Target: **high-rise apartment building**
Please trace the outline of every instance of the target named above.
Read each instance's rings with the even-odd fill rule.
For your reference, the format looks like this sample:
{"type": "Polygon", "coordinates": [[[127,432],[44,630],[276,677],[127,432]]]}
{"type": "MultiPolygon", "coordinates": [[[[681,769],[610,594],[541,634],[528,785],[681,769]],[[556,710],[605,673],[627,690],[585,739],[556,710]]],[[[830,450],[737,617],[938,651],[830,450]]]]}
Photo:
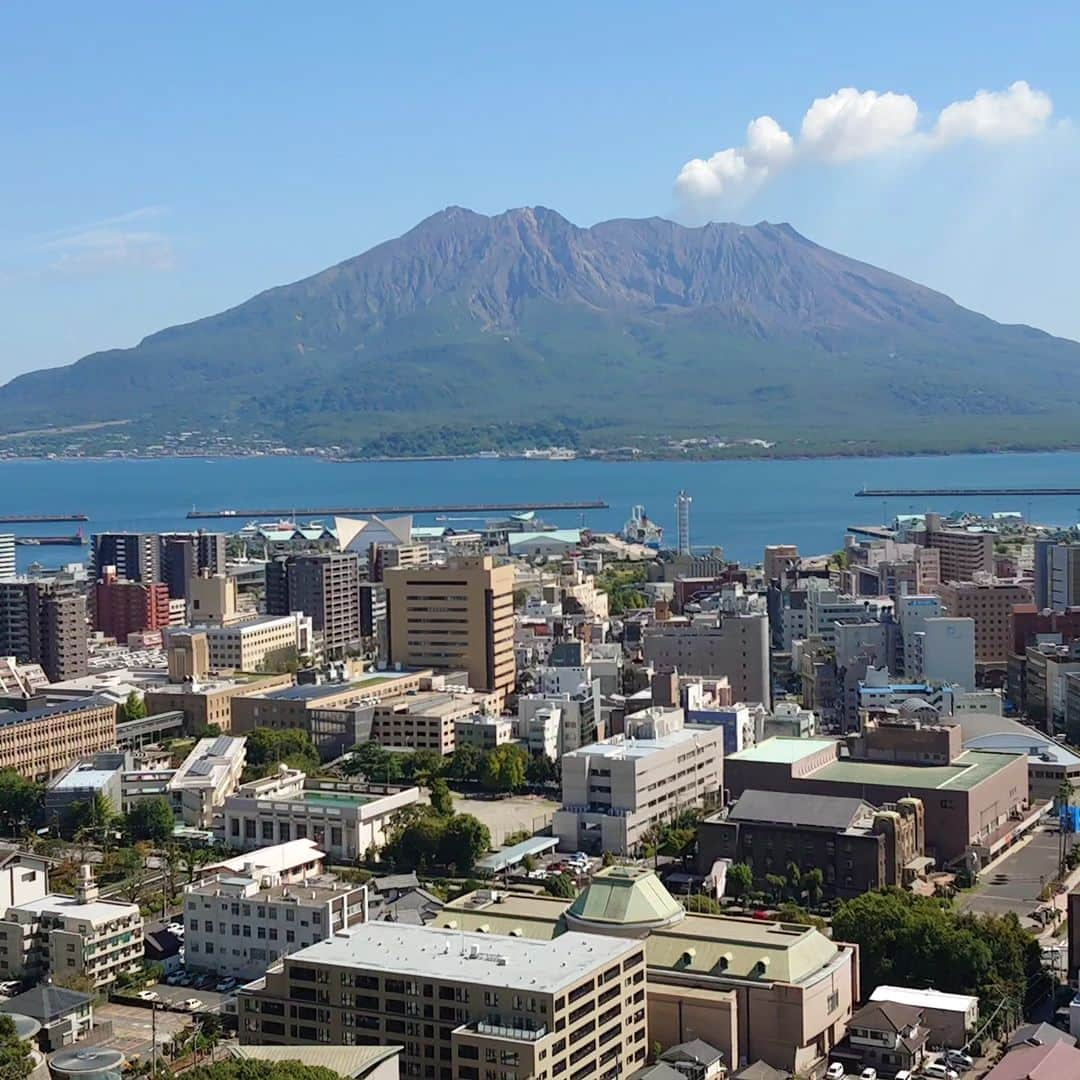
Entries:
{"type": "MultiPolygon", "coordinates": [[[[980,668],[995,667],[1005,669],[1012,649],[1013,631],[1012,620],[1014,606],[1030,603],[1032,594],[1028,584],[1021,580],[984,577],[980,575],[976,580],[947,582],[937,586],[935,591],[941,600],[944,613],[950,616],[972,618],[975,624],[975,659],[980,668]]],[[[1080,556],[1080,544],[1076,549],[1080,556]]]]}
{"type": "Polygon", "coordinates": [[[149,583],[161,581],[161,555],[159,537],[156,533],[123,533],[95,533],[91,539],[93,569],[96,577],[100,577],[105,566],[114,566],[119,578],[129,581],[149,583]]]}
{"type": "Polygon", "coordinates": [[[188,598],[188,581],[205,571],[211,576],[226,573],[226,534],[200,531],[195,533],[163,534],[160,538],[161,556],[161,578],[168,587],[169,595],[175,599],[188,598]]]}
{"type": "Polygon", "coordinates": [[[988,531],[973,530],[943,527],[940,514],[928,512],[925,516],[925,529],[915,536],[925,546],[938,550],[940,557],[940,581],[945,582],[972,580],[978,573],[993,574],[993,557],[994,534],[988,531]]]}
{"type": "Polygon", "coordinates": [[[87,623],[87,605],[83,580],[72,575],[63,574],[47,578],[11,578],[0,580],[0,654],[13,656],[23,663],[40,663],[51,683],[88,674],[87,623]]]}
{"type": "Polygon", "coordinates": [[[1056,610],[1064,610],[1070,607],[1080,606],[1080,543],[1062,543],[1051,546],[1048,553],[1048,574],[1046,607],[1056,610]]]}
{"type": "Polygon", "coordinates": [[[0,578],[15,576],[16,570],[15,537],[11,534],[0,535],[0,578]]]}
{"type": "Polygon", "coordinates": [[[298,553],[271,561],[266,567],[266,605],[268,614],[279,615],[300,612],[310,616],[314,633],[321,636],[324,651],[331,655],[340,654],[349,646],[359,643],[363,637],[360,604],[360,556],[354,552],[298,553]]]}
{"type": "Polygon", "coordinates": [[[439,671],[466,670],[471,688],[505,695],[514,689],[516,679],[513,601],[515,572],[512,565],[497,565],[492,556],[452,558],[446,565],[399,567],[385,571],[387,618],[387,653],[389,661],[411,667],[430,667],[439,671]]]}
{"type": "Polygon", "coordinates": [[[240,1043],[294,1045],[307,1043],[341,1045],[403,1043],[402,1073],[448,1080],[551,1078],[606,1080],[631,1074],[647,1057],[644,941],[568,931],[550,941],[377,921],[357,925],[287,957],[238,993],[240,1043]]]}
{"type": "Polygon", "coordinates": [[[162,582],[132,582],[119,579],[113,567],[105,567],[102,575],[94,587],[94,624],[96,629],[126,645],[128,635],[145,631],[161,631],[169,626],[170,620],[168,587],[162,582]]]}

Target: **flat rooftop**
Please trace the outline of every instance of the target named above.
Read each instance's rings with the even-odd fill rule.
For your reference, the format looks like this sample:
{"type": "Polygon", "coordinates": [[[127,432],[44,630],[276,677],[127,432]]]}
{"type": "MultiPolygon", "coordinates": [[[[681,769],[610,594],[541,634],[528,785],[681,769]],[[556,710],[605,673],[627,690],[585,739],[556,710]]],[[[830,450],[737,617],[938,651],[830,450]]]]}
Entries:
{"type": "Polygon", "coordinates": [[[119,766],[115,769],[103,769],[90,766],[84,768],[77,767],[62,775],[49,785],[49,790],[54,791],[99,789],[105,786],[120,770],[119,766]]]}
{"type": "Polygon", "coordinates": [[[911,789],[915,788],[969,790],[996,774],[1022,755],[991,751],[965,750],[949,765],[926,766],[849,760],[834,761],[812,773],[812,779],[855,784],[876,784],[911,789]]]}
{"type": "Polygon", "coordinates": [[[750,761],[783,764],[790,764],[836,745],[836,740],[828,739],[787,737],[779,736],[767,739],[756,745],[728,756],[728,760],[737,761],[750,761]]]}
{"type": "Polygon", "coordinates": [[[99,900],[80,904],[75,897],[56,894],[50,894],[36,899],[12,905],[15,910],[35,913],[40,916],[48,914],[98,924],[133,915],[137,915],[139,911],[138,905],[119,901],[99,900]]]}
{"type": "Polygon", "coordinates": [[[81,697],[73,700],[26,711],[0,712],[0,726],[10,726],[52,717],[75,713],[103,707],[115,707],[116,702],[100,694],[87,697],[81,697]]]}
{"type": "Polygon", "coordinates": [[[631,758],[642,758],[654,753],[690,743],[713,731],[719,731],[719,728],[697,727],[689,726],[655,738],[630,738],[615,742],[593,743],[568,753],[564,757],[593,756],[626,759],[631,758]]]}
{"type": "Polygon", "coordinates": [[[548,941],[465,932],[426,926],[372,922],[336,933],[332,938],[291,954],[288,961],[293,965],[311,963],[441,980],[465,982],[508,989],[531,988],[554,993],[586,977],[598,967],[609,965],[640,949],[642,942],[592,934],[567,933],[548,941]],[[474,946],[479,955],[468,955],[474,946]]]}

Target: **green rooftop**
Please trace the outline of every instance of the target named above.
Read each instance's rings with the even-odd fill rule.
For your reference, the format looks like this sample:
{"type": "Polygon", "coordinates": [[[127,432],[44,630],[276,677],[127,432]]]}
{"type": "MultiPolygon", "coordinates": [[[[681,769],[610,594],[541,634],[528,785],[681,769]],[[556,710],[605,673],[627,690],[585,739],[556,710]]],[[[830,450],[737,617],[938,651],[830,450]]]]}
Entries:
{"type": "Polygon", "coordinates": [[[969,750],[960,754],[951,764],[926,766],[847,760],[837,760],[812,773],[812,779],[855,784],[875,784],[906,788],[918,788],[970,790],[1004,768],[1017,758],[1026,755],[969,750]]]}
{"type": "Polygon", "coordinates": [[[777,736],[766,739],[760,743],[729,756],[729,760],[761,762],[783,764],[791,764],[806,757],[836,745],[836,740],[777,736]]]}
{"type": "Polygon", "coordinates": [[[303,801],[312,805],[332,807],[337,806],[357,806],[371,802],[374,797],[351,793],[340,793],[312,790],[305,790],[302,794],[303,801]]]}
{"type": "Polygon", "coordinates": [[[569,918],[595,923],[616,924],[621,926],[666,924],[679,921],[684,917],[685,911],[662,884],[653,870],[634,867],[612,866],[598,872],[589,885],[570,906],[567,912],[569,918]]]}

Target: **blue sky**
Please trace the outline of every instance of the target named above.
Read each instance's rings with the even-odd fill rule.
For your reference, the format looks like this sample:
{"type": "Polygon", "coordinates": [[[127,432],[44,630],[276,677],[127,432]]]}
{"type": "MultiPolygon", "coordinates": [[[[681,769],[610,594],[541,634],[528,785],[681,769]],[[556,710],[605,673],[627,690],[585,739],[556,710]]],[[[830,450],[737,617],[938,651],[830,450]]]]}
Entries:
{"type": "Polygon", "coordinates": [[[539,202],[584,225],[620,215],[788,221],[816,241],[924,282],[1002,321],[1023,321],[1080,339],[1076,254],[1080,247],[1080,134],[1079,4],[1043,3],[1021,12],[1013,4],[658,4],[625,2],[582,4],[145,4],[7,3],[0,10],[3,169],[0,174],[0,377],[71,361],[95,349],[131,345],[158,328],[224,309],[264,288],[300,278],[397,234],[444,206],[458,203],[486,213],[539,202]],[[918,125],[874,153],[851,155],[816,150],[798,131],[810,104],[845,87],[908,96],[918,103],[918,125]],[[690,202],[674,183],[686,162],[743,146],[749,121],[767,114],[794,137],[799,155],[761,181],[690,202]],[[1014,137],[934,139],[939,111],[982,90],[1003,92],[1020,79],[1053,108],[1014,137]]]}

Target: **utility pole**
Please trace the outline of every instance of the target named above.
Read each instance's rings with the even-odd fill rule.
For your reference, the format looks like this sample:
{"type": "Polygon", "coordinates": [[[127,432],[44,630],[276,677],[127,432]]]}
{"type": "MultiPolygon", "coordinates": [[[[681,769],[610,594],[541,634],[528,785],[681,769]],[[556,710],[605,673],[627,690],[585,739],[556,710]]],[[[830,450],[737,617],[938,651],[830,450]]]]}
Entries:
{"type": "Polygon", "coordinates": [[[151,1073],[151,1078],[156,1078],[157,1066],[157,1052],[156,1025],[157,1003],[151,1000],[152,1024],[151,1073]]]}

